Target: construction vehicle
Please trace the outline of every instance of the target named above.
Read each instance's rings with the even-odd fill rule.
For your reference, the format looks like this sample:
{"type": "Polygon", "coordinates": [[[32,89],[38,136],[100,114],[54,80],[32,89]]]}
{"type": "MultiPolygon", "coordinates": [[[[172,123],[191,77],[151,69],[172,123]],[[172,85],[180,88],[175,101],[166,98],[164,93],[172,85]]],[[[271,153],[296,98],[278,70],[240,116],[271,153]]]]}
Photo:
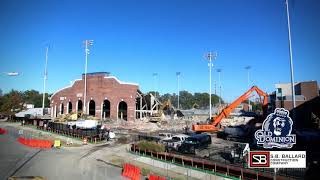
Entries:
{"type": "Polygon", "coordinates": [[[176,111],[173,108],[173,107],[170,100],[165,100],[167,101],[162,102],[160,105],[157,113],[153,113],[150,117],[149,123],[150,122],[160,122],[162,119],[162,115],[170,115],[174,113],[176,111]]]}
{"type": "Polygon", "coordinates": [[[262,95],[263,97],[263,104],[262,102],[263,108],[263,112],[266,113],[268,100],[268,95],[257,87],[258,86],[254,86],[251,88],[241,96],[229,105],[223,109],[222,109],[221,113],[216,116],[211,118],[211,124],[196,124],[192,125],[192,130],[196,132],[213,132],[222,130],[218,127],[218,126],[223,118],[226,118],[236,107],[249,98],[251,93],[255,91],[257,92],[257,93],[260,97],[260,103],[262,100],[262,95]]]}

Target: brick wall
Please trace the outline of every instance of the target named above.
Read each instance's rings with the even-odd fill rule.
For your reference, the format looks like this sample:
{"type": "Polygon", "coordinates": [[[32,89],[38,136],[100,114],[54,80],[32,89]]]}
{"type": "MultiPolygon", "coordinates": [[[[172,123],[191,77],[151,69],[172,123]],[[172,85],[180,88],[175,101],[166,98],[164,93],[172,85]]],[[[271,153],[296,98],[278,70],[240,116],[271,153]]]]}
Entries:
{"type": "MultiPolygon", "coordinates": [[[[127,83],[123,83],[115,77],[111,76],[107,76],[103,73],[97,74],[87,74],[87,90],[86,105],[86,109],[88,109],[89,100],[93,100],[95,103],[95,116],[99,118],[103,117],[102,112],[102,108],[104,100],[110,101],[110,118],[114,120],[118,119],[118,106],[121,101],[124,101],[127,105],[127,120],[135,120],[135,113],[136,105],[135,101],[136,95],[138,88],[138,84],[127,83]]],[[[68,102],[72,102],[72,112],[77,112],[77,104],[80,99],[84,104],[84,75],[81,80],[75,80],[72,86],[63,89],[56,92],[51,98],[51,110],[59,115],[61,111],[60,108],[62,103],[64,105],[63,112],[67,114],[68,108],[68,102]]],[[[55,115],[55,113],[51,114],[55,115]]]]}
{"type": "MultiPolygon", "coordinates": [[[[281,102],[282,101],[278,100],[276,102],[276,108],[284,108],[290,111],[291,109],[292,111],[292,101],[284,100],[282,105],[281,106],[281,102]]],[[[305,102],[307,101],[297,101],[296,99],[296,106],[298,106],[304,103],[305,102]]]]}
{"type": "Polygon", "coordinates": [[[301,94],[305,96],[307,101],[308,101],[318,96],[319,96],[319,89],[317,83],[317,81],[310,81],[308,82],[301,82],[300,84],[301,90],[301,94]]]}

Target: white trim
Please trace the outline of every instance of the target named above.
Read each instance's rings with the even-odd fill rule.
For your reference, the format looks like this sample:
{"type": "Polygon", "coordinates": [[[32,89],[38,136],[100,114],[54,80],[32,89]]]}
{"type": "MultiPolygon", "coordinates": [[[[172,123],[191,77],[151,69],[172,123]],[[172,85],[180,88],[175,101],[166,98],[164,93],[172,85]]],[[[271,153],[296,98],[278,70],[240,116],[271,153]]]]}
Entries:
{"type": "Polygon", "coordinates": [[[76,103],[76,107],[75,111],[78,116],[78,106],[79,100],[77,100],[76,103]]]}
{"type": "MultiPolygon", "coordinates": [[[[139,86],[139,84],[137,83],[132,83],[120,81],[117,77],[113,76],[106,76],[103,78],[108,79],[115,79],[119,84],[123,84],[132,85],[139,86]]],[[[57,93],[61,91],[72,87],[75,83],[75,82],[80,81],[83,79],[77,79],[73,81],[71,85],[65,87],[58,90],[54,93],[53,94],[50,98],[50,99],[56,95],[57,93]]]]}
{"type": "Polygon", "coordinates": [[[101,119],[104,120],[103,117],[103,105],[104,101],[103,100],[100,107],[101,111],[101,119]]]}
{"type": "Polygon", "coordinates": [[[69,109],[69,102],[67,102],[67,110],[66,114],[69,114],[69,111],[68,113],[69,109]]]}
{"type": "Polygon", "coordinates": [[[54,116],[52,117],[56,118],[57,116],[56,117],[57,113],[57,105],[55,105],[54,108],[54,116]]]}
{"type": "Polygon", "coordinates": [[[115,79],[119,84],[123,84],[132,85],[139,86],[139,84],[135,83],[124,82],[119,80],[119,79],[114,76],[106,76],[103,78],[110,79],[115,79]]]}
{"type": "Polygon", "coordinates": [[[64,105],[62,101],[60,104],[60,109],[59,107],[60,110],[59,115],[62,115],[62,111],[64,114],[64,105]],[[63,104],[63,109],[62,107],[63,104]]]}
{"type": "Polygon", "coordinates": [[[86,112],[88,116],[89,114],[89,104],[91,100],[87,102],[86,112]]]}
{"type": "Polygon", "coordinates": [[[52,98],[53,97],[59,92],[65,89],[72,87],[75,83],[76,81],[80,81],[83,79],[78,79],[74,80],[72,84],[63,88],[60,89],[55,92],[51,97],[52,98]]]}

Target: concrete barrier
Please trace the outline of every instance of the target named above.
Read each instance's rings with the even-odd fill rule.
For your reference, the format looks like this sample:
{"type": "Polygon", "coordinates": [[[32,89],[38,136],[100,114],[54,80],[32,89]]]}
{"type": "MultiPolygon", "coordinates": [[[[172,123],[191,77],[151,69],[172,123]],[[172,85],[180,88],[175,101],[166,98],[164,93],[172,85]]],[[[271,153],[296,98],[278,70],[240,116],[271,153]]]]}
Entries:
{"type": "Polygon", "coordinates": [[[123,167],[123,169],[122,176],[126,177],[132,180],[140,180],[141,176],[141,171],[139,167],[129,164],[130,163],[125,163],[123,167]]]}
{"type": "Polygon", "coordinates": [[[7,134],[7,130],[6,130],[2,128],[0,128],[0,134],[7,134]]]}
{"type": "Polygon", "coordinates": [[[30,139],[26,139],[22,137],[19,137],[17,141],[26,146],[34,148],[43,148],[50,149],[52,146],[53,145],[51,141],[47,140],[30,139]]]}

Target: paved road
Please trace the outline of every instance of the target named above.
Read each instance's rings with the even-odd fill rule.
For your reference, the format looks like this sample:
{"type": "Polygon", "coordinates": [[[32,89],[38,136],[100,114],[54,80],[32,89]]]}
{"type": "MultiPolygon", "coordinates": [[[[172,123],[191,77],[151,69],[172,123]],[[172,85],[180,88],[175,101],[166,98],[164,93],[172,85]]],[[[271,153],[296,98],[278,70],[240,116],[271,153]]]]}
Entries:
{"type": "Polygon", "coordinates": [[[82,180],[93,179],[111,179],[109,180],[118,179],[124,179],[121,175],[121,169],[117,167],[112,166],[91,156],[92,149],[87,147],[43,150],[29,148],[22,145],[16,141],[18,135],[17,134],[18,130],[12,127],[5,127],[0,124],[0,127],[4,127],[10,131],[7,135],[0,135],[0,179],[6,179],[9,175],[22,176],[41,176],[47,178],[48,180],[65,179],[67,180],[72,179],[82,180]]]}

